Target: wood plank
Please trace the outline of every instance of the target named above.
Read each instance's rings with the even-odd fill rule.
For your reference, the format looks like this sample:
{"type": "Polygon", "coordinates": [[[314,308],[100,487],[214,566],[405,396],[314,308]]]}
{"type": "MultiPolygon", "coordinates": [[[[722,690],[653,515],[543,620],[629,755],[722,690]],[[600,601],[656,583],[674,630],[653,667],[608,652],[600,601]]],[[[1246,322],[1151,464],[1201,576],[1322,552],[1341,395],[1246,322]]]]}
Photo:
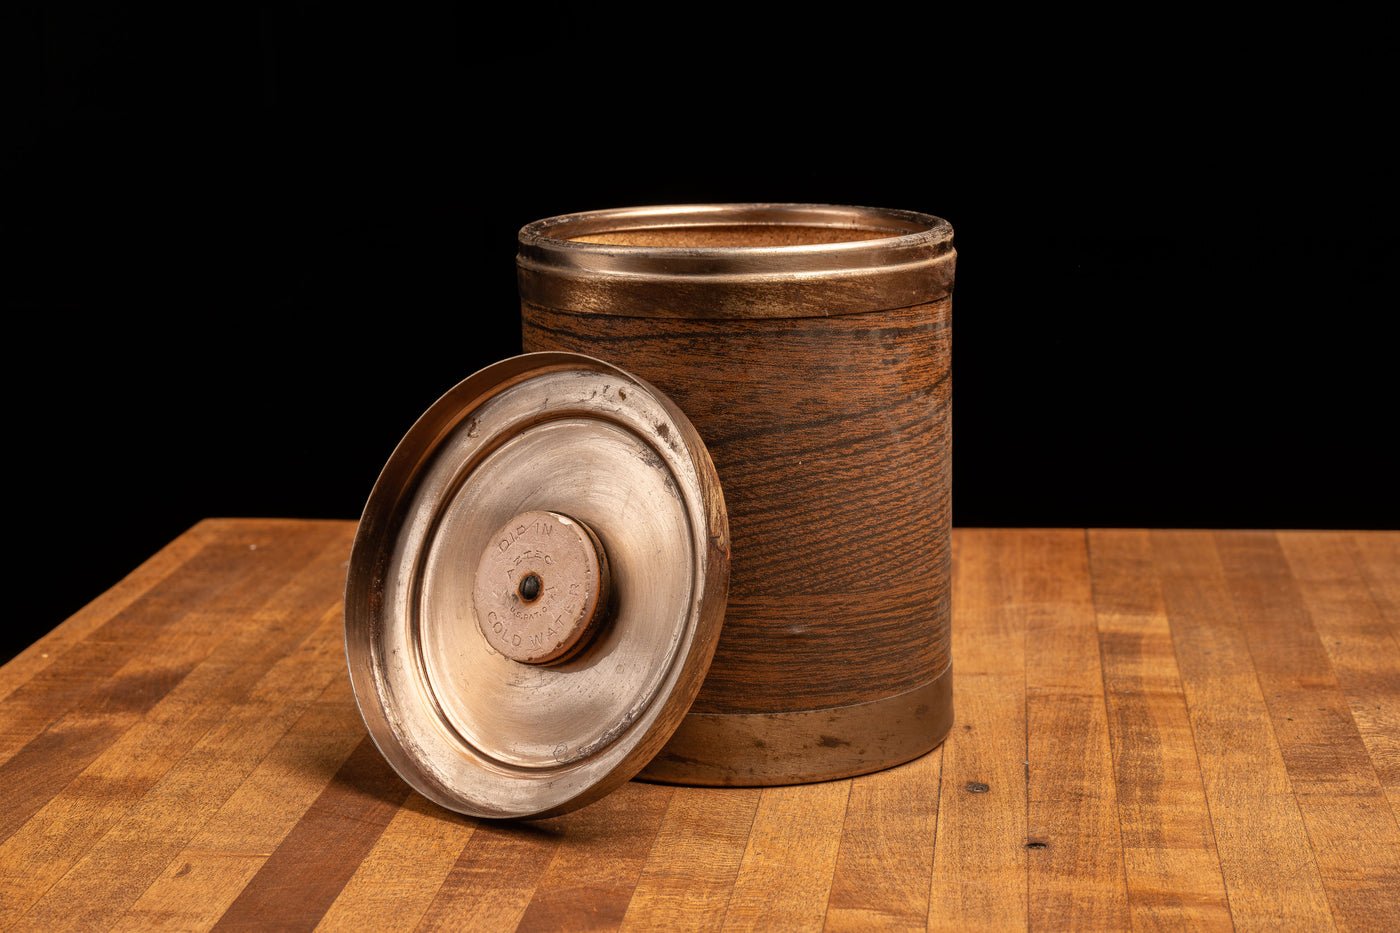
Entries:
{"type": "MultiPolygon", "coordinates": [[[[95,727],[92,710],[101,721],[103,714],[124,706],[138,718],[227,636],[231,628],[216,613],[250,613],[266,602],[328,542],[347,540],[345,525],[313,524],[287,540],[275,537],[243,538],[208,545],[179,567],[179,573],[165,577],[15,691],[0,706],[0,785],[21,786],[25,761],[37,756],[47,766],[49,783],[77,773],[91,760],[82,749],[112,732],[95,727]],[[163,661],[153,668],[145,659],[157,652],[163,661]],[[255,549],[258,539],[265,543],[261,553],[255,549]],[[197,612],[190,616],[190,607],[208,607],[197,612]]],[[[0,839],[8,826],[0,820],[0,839]]]]}
{"type": "Polygon", "coordinates": [[[1276,535],[1268,533],[1217,532],[1217,546],[1287,771],[1337,925],[1349,928],[1400,929],[1400,831],[1312,619],[1276,535]]]}
{"type": "Polygon", "coordinates": [[[241,555],[246,548],[287,535],[325,534],[353,534],[353,522],[225,519],[202,521],[146,561],[116,585],[0,668],[0,762],[7,758],[95,688],[148,643],[123,636],[136,623],[147,636],[175,618],[169,614],[198,601],[201,592],[220,587],[224,581],[201,573],[207,566],[198,553],[208,545],[232,545],[233,552],[241,555]],[[22,695],[9,703],[11,694],[22,688],[22,695]]]}
{"type": "MultiPolygon", "coordinates": [[[[1393,817],[1400,812],[1400,629],[1384,616],[1385,596],[1378,603],[1374,589],[1357,583],[1371,574],[1358,566],[1354,535],[1292,532],[1278,535],[1281,548],[1332,668],[1377,777],[1389,801],[1393,817]]],[[[1394,554],[1395,563],[1400,565],[1400,553],[1394,554]]]]}
{"type": "Polygon", "coordinates": [[[278,742],[247,778],[150,885],[113,928],[131,933],[153,929],[210,930],[280,845],[364,737],[362,726],[347,733],[342,684],[333,684],[278,742]]]}
{"type": "Polygon", "coordinates": [[[726,916],[723,930],[821,930],[832,883],[850,787],[849,780],[794,787],[764,787],[726,916]]]}
{"type": "Polygon", "coordinates": [[[419,929],[486,930],[616,929],[621,922],[675,788],[631,782],[605,798],[571,814],[533,822],[480,822],[422,918],[419,929]]]}
{"type": "Polygon", "coordinates": [[[1167,532],[1151,533],[1153,556],[1171,629],[1218,854],[1235,927],[1240,930],[1332,929],[1332,918],[1253,665],[1248,643],[1239,623],[1213,537],[1207,532],[1167,532]]]}
{"type": "Polygon", "coordinates": [[[213,927],[217,931],[301,931],[314,929],[401,806],[410,791],[366,735],[322,793],[213,927]]]}
{"type": "Polygon", "coordinates": [[[916,760],[896,768],[852,779],[851,787],[825,921],[827,931],[922,930],[927,926],[934,845],[940,794],[942,746],[916,760]]]}
{"type": "Polygon", "coordinates": [[[1089,581],[1085,533],[1069,530],[1025,532],[1026,690],[1028,750],[1029,925],[1079,929],[1124,929],[1130,925],[1110,739],[1096,625],[1089,581]]]}
{"type": "Polygon", "coordinates": [[[127,929],[147,929],[159,925],[205,929],[211,927],[313,803],[365,735],[343,667],[340,613],[334,609],[323,612],[321,623],[297,650],[287,655],[128,817],[116,839],[147,838],[130,870],[123,867],[121,849],[107,863],[117,876],[96,879],[114,894],[149,883],[118,926],[127,929]],[[149,875],[163,860],[164,866],[152,881],[149,875]]]}
{"type": "Polygon", "coordinates": [[[658,930],[679,931],[708,931],[721,930],[761,795],[758,788],[719,788],[677,787],[647,860],[620,929],[634,933],[658,930]]]}
{"type": "Polygon", "coordinates": [[[1026,928],[1027,922],[1028,852],[1026,848],[1026,788],[1025,611],[1021,585],[1024,569],[1021,541],[1017,532],[961,529],[954,538],[952,654],[954,658],[954,727],[943,747],[942,776],[927,929],[955,931],[1026,928]]]}
{"type": "Polygon", "coordinates": [[[551,862],[564,837],[558,831],[526,822],[484,822],[479,822],[472,836],[420,921],[417,930],[446,932],[515,930],[533,895],[539,878],[551,862]]]}
{"type": "Polygon", "coordinates": [[[1188,713],[1148,534],[1141,531],[1091,531],[1089,537],[1093,594],[1099,636],[1127,883],[1134,929],[1231,929],[1228,905],[1188,713]]]}
{"type": "Polygon", "coordinates": [[[541,828],[558,833],[563,840],[547,870],[542,874],[533,896],[516,929],[521,933],[547,933],[558,930],[616,930],[622,920],[674,792],[673,787],[630,782],[601,800],[571,814],[540,821],[541,828]]]}
{"type": "MultiPolygon", "coordinates": [[[[125,577],[0,668],[0,704],[19,687],[36,679],[42,671],[63,657],[89,635],[178,570],[203,547],[203,539],[187,533],[176,539],[146,560],[125,577]]],[[[0,705],[0,724],[9,725],[9,716],[0,705]]]]}
{"type": "Polygon", "coordinates": [[[417,793],[412,792],[315,929],[321,931],[364,928],[382,933],[415,929],[476,829],[476,821],[442,809],[417,793]]]}
{"type": "MultiPolygon", "coordinates": [[[[270,558],[286,570],[240,558],[237,562],[254,582],[221,594],[233,607],[219,601],[186,614],[184,639],[171,638],[168,652],[208,653],[184,678],[168,687],[148,679],[134,699],[114,712],[95,706],[102,723],[91,728],[90,763],[70,783],[47,786],[47,799],[0,846],[0,866],[36,862],[22,873],[0,872],[0,922],[33,907],[34,917],[65,917],[68,900],[106,916],[121,912],[164,866],[156,853],[173,844],[172,855],[198,826],[195,803],[216,808],[297,716],[296,689],[319,690],[340,672],[340,665],[324,664],[318,687],[314,672],[288,662],[287,651],[319,623],[338,632],[335,594],[335,571],[343,561],[345,538],[342,530],[309,535],[296,547],[269,548],[270,558]],[[280,607],[261,612],[239,608],[250,602],[272,598],[266,591],[303,562],[309,565],[280,592],[280,607]],[[281,671],[263,686],[271,691],[250,704],[239,702],[265,675],[281,671]],[[239,759],[229,729],[251,742],[252,756],[239,759]],[[320,619],[297,606],[303,598],[319,604],[320,619]],[[282,729],[268,729],[268,710],[286,718],[282,729]],[[78,895],[91,887],[104,892],[101,898],[78,895]],[[192,799],[185,791],[191,786],[199,790],[192,799]]],[[[69,768],[78,756],[70,751],[49,756],[69,768]]],[[[42,778],[45,759],[35,753],[34,769],[42,778]]],[[[69,734],[71,729],[53,727],[44,736],[69,734]]],[[[292,653],[295,664],[311,657],[292,653]]]]}
{"type": "MultiPolygon", "coordinates": [[[[0,787],[29,786],[23,775],[41,762],[49,783],[66,782],[85,767],[110,733],[90,721],[122,703],[137,717],[161,698],[151,688],[148,658],[171,656],[161,667],[167,681],[180,672],[180,653],[174,649],[187,647],[188,634],[176,626],[194,606],[213,603],[232,584],[227,574],[231,561],[243,554],[235,547],[210,546],[197,552],[174,573],[162,579],[43,668],[33,679],[13,689],[0,706],[0,787]],[[62,722],[66,713],[74,721],[62,722]]],[[[13,820],[26,811],[20,806],[6,822],[0,815],[0,839],[13,829],[13,820]]],[[[252,581],[253,597],[265,601],[271,590],[252,581]]],[[[42,653],[46,639],[32,647],[42,653]]],[[[191,667],[198,656],[183,661],[191,667]]]]}
{"type": "Polygon", "coordinates": [[[633,785],[577,813],[537,823],[491,824],[449,814],[408,791],[368,743],[344,672],[339,600],[353,523],[204,522],[0,672],[0,777],[22,778],[0,786],[0,929],[207,929],[215,925],[292,929],[947,929],[1235,927],[1245,929],[1400,929],[1400,827],[1395,819],[1400,737],[1400,533],[960,530],[954,537],[955,729],[940,750],[902,767],[845,782],[761,790],[633,785]]]}
{"type": "Polygon", "coordinates": [[[1368,590],[1392,636],[1400,640],[1400,532],[1352,532],[1347,537],[1348,549],[1360,575],[1358,582],[1368,590]]]}

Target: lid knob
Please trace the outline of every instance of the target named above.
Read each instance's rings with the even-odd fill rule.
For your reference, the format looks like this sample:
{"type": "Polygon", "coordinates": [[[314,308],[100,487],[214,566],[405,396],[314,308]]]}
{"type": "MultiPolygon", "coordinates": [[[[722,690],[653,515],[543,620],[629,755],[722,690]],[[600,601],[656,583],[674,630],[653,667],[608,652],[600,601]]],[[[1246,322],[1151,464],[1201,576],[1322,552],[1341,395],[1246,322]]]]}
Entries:
{"type": "Polygon", "coordinates": [[[494,534],[476,568],[474,595],[478,626],[492,648],[511,659],[526,664],[546,664],[569,659],[587,646],[607,615],[610,591],[610,576],[605,551],[593,531],[583,523],[560,513],[538,510],[519,513],[494,534]]]}

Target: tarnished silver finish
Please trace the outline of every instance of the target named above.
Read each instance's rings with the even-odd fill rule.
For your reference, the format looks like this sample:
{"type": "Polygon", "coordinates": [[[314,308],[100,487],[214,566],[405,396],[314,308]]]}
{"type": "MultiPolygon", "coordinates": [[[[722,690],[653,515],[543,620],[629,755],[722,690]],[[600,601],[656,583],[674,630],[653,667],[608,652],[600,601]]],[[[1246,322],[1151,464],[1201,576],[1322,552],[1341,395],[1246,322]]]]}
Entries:
{"type": "Polygon", "coordinates": [[[359,708],[378,747],[403,778],[427,797],[450,809],[483,817],[544,816],[580,807],[632,777],[665,744],[698,691],[718,639],[728,581],[728,527],[719,483],[703,445],[685,416],[651,386],[602,361],[572,354],[542,353],[509,359],[471,376],[436,402],[400,443],[371,494],[353,548],[346,592],[346,654],[359,708]],[[592,530],[611,570],[613,615],[576,654],[545,664],[514,658],[491,646],[480,621],[478,571],[507,523],[538,511],[567,516],[592,530]]]}
{"type": "Polygon", "coordinates": [[[942,218],[901,210],[831,205],[752,203],[643,207],[569,214],[533,222],[520,231],[517,264],[521,300],[541,306],[632,317],[669,318],[796,318],[914,306],[946,297],[952,290],[955,261],[951,226],[942,218]]]}
{"type": "Polygon", "coordinates": [[[642,779],[668,783],[720,786],[753,786],[813,782],[842,778],[891,767],[927,753],[931,735],[941,740],[952,725],[952,670],[948,668],[924,685],[901,694],[857,704],[791,712],[725,714],[690,712],[665,748],[639,775],[642,779]]]}

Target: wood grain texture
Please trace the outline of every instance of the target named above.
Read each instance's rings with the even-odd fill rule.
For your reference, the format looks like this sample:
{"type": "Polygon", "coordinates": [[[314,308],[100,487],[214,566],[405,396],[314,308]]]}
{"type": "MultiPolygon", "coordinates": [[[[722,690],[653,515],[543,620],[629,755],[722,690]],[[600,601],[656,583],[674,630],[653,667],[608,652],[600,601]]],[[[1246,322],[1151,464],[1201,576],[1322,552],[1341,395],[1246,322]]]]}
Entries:
{"type": "MultiPolygon", "coordinates": [[[[219,593],[230,586],[226,573],[230,560],[247,557],[258,563],[272,563],[273,555],[246,552],[246,545],[226,544],[201,548],[179,567],[180,573],[157,583],[108,619],[69,650],[62,651],[62,642],[43,640],[41,654],[59,655],[27,682],[13,690],[3,703],[5,725],[0,746],[0,782],[13,787],[24,785],[25,762],[37,754],[51,771],[57,764],[45,749],[51,745],[62,749],[74,774],[88,763],[107,737],[120,734],[120,726],[108,730],[92,721],[125,705],[138,718],[145,704],[155,705],[163,688],[174,687],[185,671],[216,645],[220,631],[206,612],[206,628],[164,633],[174,622],[183,620],[189,606],[231,608],[268,596],[282,580],[252,580],[244,593],[219,593]],[[164,637],[178,641],[174,651],[159,651],[163,666],[153,671],[139,652],[164,637]]],[[[38,643],[17,660],[30,656],[38,643]]]]}
{"type": "Polygon", "coordinates": [[[410,794],[317,926],[318,931],[357,928],[387,931],[414,930],[475,830],[473,821],[448,813],[419,795],[410,794]]]}
{"type": "Polygon", "coordinates": [[[725,320],[632,318],[522,306],[525,350],[564,350],[604,358],[660,388],[686,413],[706,443],[723,486],[730,524],[731,574],[725,625],[709,675],[692,709],[709,713],[783,712],[852,704],[902,693],[933,680],[948,664],[950,348],[951,300],[881,312],[792,319],[725,320]]]}
{"type": "Polygon", "coordinates": [[[677,787],[623,920],[622,929],[631,931],[668,930],[712,931],[722,928],[730,897],[739,870],[762,792],[756,789],[725,789],[677,787]]]}
{"type": "Polygon", "coordinates": [[[822,784],[754,789],[672,787],[635,782],[579,812],[537,822],[487,823],[448,813],[409,792],[368,741],[344,669],[339,603],[353,525],[343,522],[205,522],[1,673],[13,687],[0,702],[0,734],[15,735],[0,807],[0,930],[153,929],[441,930],[1358,929],[1396,929],[1400,842],[1394,807],[1400,533],[958,530],[952,538],[956,727],[935,753],[886,772],[822,784]]]}
{"type": "Polygon", "coordinates": [[[824,928],[831,931],[896,930],[923,930],[929,915],[929,879],[932,868],[939,803],[942,757],[939,749],[911,763],[852,780],[835,871],[827,906],[824,928]]]}
{"type": "Polygon", "coordinates": [[[1262,693],[1245,632],[1241,628],[1213,537],[1205,532],[1159,532],[1152,535],[1153,558],[1162,589],[1197,751],[1197,755],[1234,926],[1238,929],[1331,929],[1333,925],[1325,894],[1262,693]]]}
{"type": "MultiPolygon", "coordinates": [[[[40,672],[59,659],[65,657],[70,648],[83,643],[94,630],[104,624],[179,567],[203,546],[200,537],[192,530],[174,541],[149,558],[110,589],[52,630],[43,640],[28,647],[0,669],[0,704],[18,687],[38,683],[40,672]]],[[[19,722],[12,710],[0,719],[4,723],[19,722]]],[[[0,750],[0,761],[6,756],[0,750]]]]}
{"type": "Polygon", "coordinates": [[[1147,532],[1092,531],[1089,537],[1092,585],[1103,669],[1127,885],[1134,929],[1229,928],[1229,910],[1197,760],[1197,754],[1161,590],[1154,569],[1147,532]]]}
{"type": "Polygon", "coordinates": [[[153,929],[209,929],[230,906],[290,832],[363,738],[363,731],[347,731],[340,683],[328,688],[286,734],[282,736],[252,772],[131,907],[116,928],[133,931],[153,929]]]}
{"type": "Polygon", "coordinates": [[[1274,729],[1335,921],[1344,928],[1400,929],[1400,832],[1315,624],[1274,533],[1217,533],[1216,543],[1274,729]]]}
{"type": "MultiPolygon", "coordinates": [[[[1346,546],[1366,595],[1352,595],[1350,591],[1357,588],[1355,582],[1342,578],[1336,581],[1336,591],[1347,592],[1346,601],[1363,601],[1367,596],[1374,606],[1381,626],[1392,642],[1400,643],[1400,536],[1381,533],[1364,533],[1346,536],[1346,546]]],[[[1358,713],[1358,724],[1373,749],[1373,762],[1390,801],[1392,813],[1400,820],[1400,752],[1395,745],[1400,739],[1400,723],[1390,727],[1400,714],[1395,705],[1370,704],[1364,696],[1356,705],[1366,712],[1358,713]],[[1377,735],[1375,725],[1378,721],[1387,725],[1384,735],[1377,735]]],[[[1382,676],[1391,675],[1384,681],[1387,691],[1397,689],[1395,671],[1400,662],[1388,663],[1386,659],[1400,657],[1400,652],[1387,653],[1382,649],[1376,659],[1376,667],[1382,676]]],[[[1296,566],[1307,563],[1295,552],[1296,558],[1290,561],[1296,566]]]]}
{"type": "Polygon", "coordinates": [[[762,790],[759,805],[750,828],[748,843],[725,915],[723,930],[821,930],[834,874],[850,786],[849,780],[799,787],[770,787],[762,790]]]}
{"type": "Polygon", "coordinates": [[[410,791],[396,775],[368,738],[360,742],[322,793],[216,923],[213,930],[273,930],[296,931],[313,929],[374,845],[410,791]]]}
{"type": "Polygon", "coordinates": [[[416,929],[449,931],[470,930],[512,930],[516,928],[538,886],[540,877],[549,867],[562,841],[561,835],[528,823],[479,824],[416,929]]]}
{"type": "MultiPolygon", "coordinates": [[[[19,864],[43,852],[41,867],[17,878],[0,873],[0,922],[22,912],[36,929],[51,926],[55,915],[70,915],[74,903],[106,913],[135,899],[199,823],[204,813],[235,790],[257,757],[238,759],[240,728],[266,736],[270,725],[264,708],[247,718],[241,701],[276,664],[287,678],[272,689],[278,704],[296,700],[286,681],[308,684],[308,672],[293,649],[334,601],[345,538],[343,527],[323,526],[314,533],[283,543],[269,538],[260,549],[240,541],[193,557],[193,575],[206,579],[215,560],[238,563],[237,585],[201,591],[206,604],[163,630],[112,677],[10,761],[14,795],[5,808],[6,821],[25,821],[0,842],[0,865],[19,864]],[[83,767],[56,790],[45,781],[83,767]],[[308,600],[321,609],[315,616],[303,611],[308,600]],[[285,625],[288,612],[297,616],[297,624],[285,625]],[[56,762],[55,772],[44,768],[46,760],[56,762]]],[[[327,669],[320,686],[332,678],[327,669]]]]}
{"type": "MultiPolygon", "coordinates": [[[[1400,676],[1395,668],[1400,655],[1400,628],[1393,603],[1365,565],[1364,548],[1355,546],[1355,540],[1320,533],[1291,533],[1278,536],[1282,551],[1336,678],[1381,787],[1388,796],[1393,816],[1400,813],[1400,676]],[[1368,581],[1364,588],[1351,584],[1358,578],[1368,581]]],[[[1395,553],[1381,566],[1400,566],[1400,553],[1395,553]]],[[[1366,534],[1362,540],[1380,537],[1366,534]]]]}
{"type": "Polygon", "coordinates": [[[979,529],[955,533],[953,596],[957,617],[952,631],[957,722],[942,749],[942,776],[927,927],[947,931],[1018,929],[1027,927],[1028,911],[1026,672],[1026,609],[1023,595],[1024,547],[1015,532],[979,529]]]}
{"type": "Polygon", "coordinates": [[[563,840],[517,927],[518,931],[591,930],[614,930],[620,925],[673,795],[673,788],[655,788],[629,783],[599,802],[598,806],[537,823],[542,830],[559,832],[563,840]]]}
{"type": "Polygon", "coordinates": [[[1084,532],[1074,530],[1031,532],[1025,537],[1022,595],[1026,621],[1027,821],[1029,880],[1028,909],[1030,925],[1079,929],[1126,929],[1130,924],[1122,843],[1110,734],[1084,532]]]}

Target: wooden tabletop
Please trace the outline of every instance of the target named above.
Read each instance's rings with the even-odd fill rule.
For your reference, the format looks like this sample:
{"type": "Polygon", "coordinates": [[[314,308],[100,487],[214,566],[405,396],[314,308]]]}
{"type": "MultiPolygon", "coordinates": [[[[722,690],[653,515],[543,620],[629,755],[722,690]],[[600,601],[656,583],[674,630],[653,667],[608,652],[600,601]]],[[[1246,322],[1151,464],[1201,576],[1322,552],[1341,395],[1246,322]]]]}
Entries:
{"type": "Polygon", "coordinates": [[[972,929],[1400,929],[1400,533],[956,530],[954,545],[955,726],[945,745],[916,762],[858,779],[767,790],[686,788],[634,783],[577,813],[533,823],[484,823],[445,812],[407,790],[366,737],[344,665],[340,603],[354,523],[217,519],[197,526],[0,670],[0,929],[752,929],[771,930],[972,929]]]}

